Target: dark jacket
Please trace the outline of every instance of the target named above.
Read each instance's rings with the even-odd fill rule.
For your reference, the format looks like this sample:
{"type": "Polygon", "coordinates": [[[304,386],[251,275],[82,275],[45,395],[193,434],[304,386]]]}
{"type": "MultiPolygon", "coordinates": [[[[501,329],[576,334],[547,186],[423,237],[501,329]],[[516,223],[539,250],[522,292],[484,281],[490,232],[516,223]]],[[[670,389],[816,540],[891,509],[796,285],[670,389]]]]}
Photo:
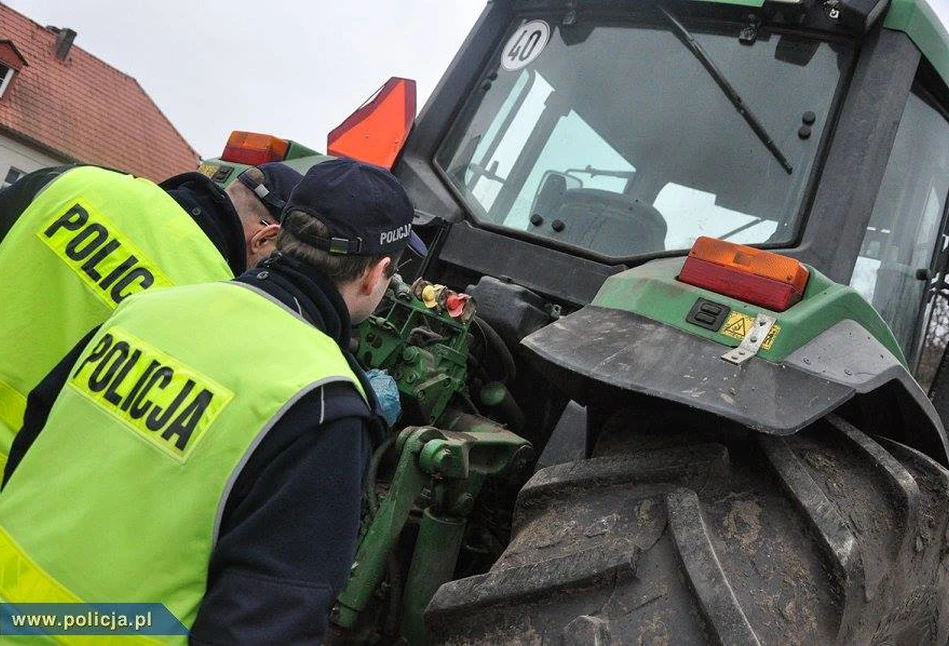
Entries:
{"type": "MultiPolygon", "coordinates": [[[[206,176],[195,172],[175,176],[159,184],[194,220],[226,260],[234,275],[238,277],[246,268],[246,252],[243,229],[240,219],[229,198],[223,190],[206,176]]],[[[79,165],[68,164],[60,166],[42,169],[29,173],[10,186],[0,191],[0,243],[37,195],[45,186],[65,172],[79,165]]]]}
{"type": "MultiPolygon", "coordinates": [[[[291,406],[252,453],[225,505],[220,534],[210,559],[207,590],[191,633],[192,644],[232,644],[314,643],[322,641],[327,629],[329,607],[347,579],[355,553],[363,480],[372,445],[382,428],[351,385],[332,383],[311,392],[291,406]]],[[[351,331],[346,305],[331,282],[304,264],[285,258],[274,257],[236,279],[269,293],[337,341],[376,407],[375,399],[363,373],[348,349],[351,331]]],[[[24,429],[16,436],[4,476],[4,485],[40,433],[50,409],[92,332],[29,395],[24,429]]]]}

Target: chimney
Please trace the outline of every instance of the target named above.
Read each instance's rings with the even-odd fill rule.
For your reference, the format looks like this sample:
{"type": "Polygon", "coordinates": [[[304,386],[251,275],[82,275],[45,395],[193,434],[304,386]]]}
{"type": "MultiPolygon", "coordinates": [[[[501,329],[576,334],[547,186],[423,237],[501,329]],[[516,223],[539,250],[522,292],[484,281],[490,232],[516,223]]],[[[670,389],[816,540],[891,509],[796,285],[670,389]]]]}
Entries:
{"type": "Polygon", "coordinates": [[[67,28],[58,29],[55,54],[58,59],[65,60],[71,48],[74,39],[77,34],[74,30],[67,28]]]}

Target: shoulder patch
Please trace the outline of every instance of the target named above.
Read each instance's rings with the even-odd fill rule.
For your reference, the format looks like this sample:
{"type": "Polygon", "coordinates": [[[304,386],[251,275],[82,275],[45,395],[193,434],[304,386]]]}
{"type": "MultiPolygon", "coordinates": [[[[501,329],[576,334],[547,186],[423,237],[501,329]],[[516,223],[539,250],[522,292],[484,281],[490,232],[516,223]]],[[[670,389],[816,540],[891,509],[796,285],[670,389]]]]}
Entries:
{"type": "Polygon", "coordinates": [[[179,462],[186,461],[207,430],[233,398],[232,392],[207,376],[117,326],[113,326],[100,336],[97,342],[84,351],[68,383],[72,389],[122,423],[151,446],[179,462]]]}
{"type": "Polygon", "coordinates": [[[103,214],[81,200],[76,201],[63,212],[59,212],[44,222],[36,234],[45,245],[80,278],[83,283],[108,307],[113,308],[130,295],[152,287],[167,287],[174,284],[143,251],[135,245],[133,241],[103,214]]]}

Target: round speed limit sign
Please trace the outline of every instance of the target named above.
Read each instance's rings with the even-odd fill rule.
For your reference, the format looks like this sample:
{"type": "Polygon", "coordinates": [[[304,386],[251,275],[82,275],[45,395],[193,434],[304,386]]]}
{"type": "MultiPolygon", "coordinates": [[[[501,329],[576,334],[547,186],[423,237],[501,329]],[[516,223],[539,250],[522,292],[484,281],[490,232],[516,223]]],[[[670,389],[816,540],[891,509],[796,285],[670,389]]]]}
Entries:
{"type": "Polygon", "coordinates": [[[507,42],[502,50],[502,68],[511,71],[515,71],[526,66],[536,59],[547,45],[550,35],[550,28],[546,22],[539,20],[527,22],[517,29],[507,42]]]}

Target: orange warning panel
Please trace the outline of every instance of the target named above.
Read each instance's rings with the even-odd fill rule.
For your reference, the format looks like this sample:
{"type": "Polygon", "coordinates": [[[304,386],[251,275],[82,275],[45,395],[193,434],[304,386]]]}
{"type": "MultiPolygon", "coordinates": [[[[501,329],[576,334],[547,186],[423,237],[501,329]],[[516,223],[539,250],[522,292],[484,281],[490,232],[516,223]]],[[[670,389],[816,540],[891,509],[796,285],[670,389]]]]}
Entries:
{"type": "Polygon", "coordinates": [[[411,129],[416,114],[416,86],[414,80],[393,77],[369,100],[352,114],[339,126],[330,132],[327,138],[327,153],[333,156],[345,157],[391,169],[411,129]]]}

